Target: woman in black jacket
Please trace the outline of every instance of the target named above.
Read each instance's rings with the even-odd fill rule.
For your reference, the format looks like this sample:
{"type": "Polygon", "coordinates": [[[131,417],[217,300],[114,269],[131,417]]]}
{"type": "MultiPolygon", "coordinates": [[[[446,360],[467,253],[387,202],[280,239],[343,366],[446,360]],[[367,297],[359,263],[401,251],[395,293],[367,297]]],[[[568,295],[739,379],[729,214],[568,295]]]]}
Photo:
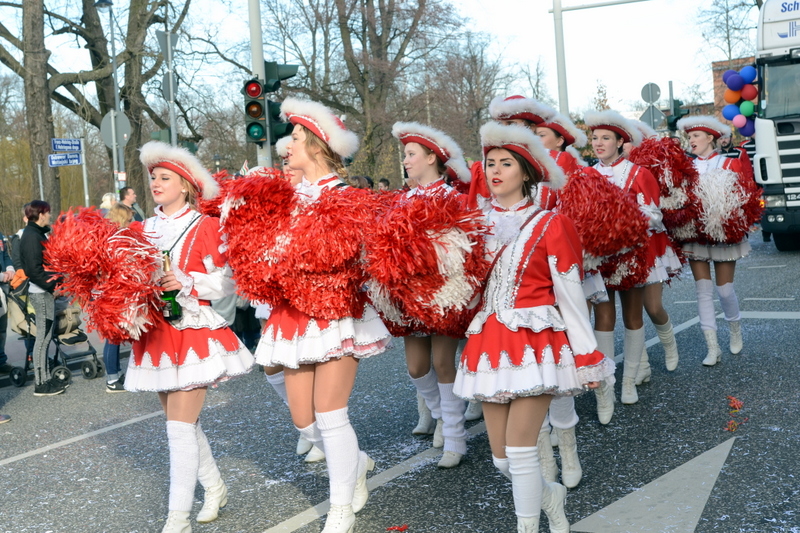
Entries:
{"type": "Polygon", "coordinates": [[[54,291],[58,281],[50,279],[53,273],[45,272],[43,261],[44,243],[50,230],[51,208],[46,201],[35,200],[26,207],[25,214],[28,220],[19,243],[21,266],[30,281],[28,292],[30,301],[35,311],[36,338],[33,353],[33,362],[35,381],[34,396],[50,396],[63,393],[67,386],[51,376],[47,362],[47,348],[51,339],[55,316],[54,305],[54,291]]]}

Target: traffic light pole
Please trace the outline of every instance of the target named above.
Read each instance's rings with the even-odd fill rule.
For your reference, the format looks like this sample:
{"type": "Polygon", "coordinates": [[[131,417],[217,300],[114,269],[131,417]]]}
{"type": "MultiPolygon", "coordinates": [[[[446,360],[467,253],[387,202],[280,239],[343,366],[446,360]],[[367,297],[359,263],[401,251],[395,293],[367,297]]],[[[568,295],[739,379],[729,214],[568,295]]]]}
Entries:
{"type": "MultiPolygon", "coordinates": [[[[248,0],[251,44],[252,74],[265,82],[265,70],[260,8],[259,0],[248,0]]],[[[266,127],[267,141],[261,144],[256,146],[257,154],[257,164],[260,166],[272,167],[272,157],[269,127],[266,127]]]]}

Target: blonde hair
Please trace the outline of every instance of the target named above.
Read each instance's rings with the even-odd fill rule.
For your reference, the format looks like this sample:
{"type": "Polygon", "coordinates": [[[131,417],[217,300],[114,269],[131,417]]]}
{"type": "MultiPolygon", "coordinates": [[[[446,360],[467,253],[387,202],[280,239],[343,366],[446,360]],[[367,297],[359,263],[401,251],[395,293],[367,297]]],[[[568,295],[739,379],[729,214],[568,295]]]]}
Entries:
{"type": "Polygon", "coordinates": [[[127,227],[133,219],[133,211],[125,205],[121,203],[117,203],[110,207],[106,216],[105,217],[121,227],[127,227]]]}
{"type": "Polygon", "coordinates": [[[192,209],[196,209],[198,201],[197,199],[198,195],[198,191],[196,187],[188,180],[180,175],[182,188],[186,190],[186,193],[184,193],[184,198],[187,204],[189,204],[192,209]]]}
{"type": "Polygon", "coordinates": [[[341,157],[332,150],[330,146],[309,129],[299,125],[306,133],[305,146],[306,151],[317,163],[321,163],[314,154],[314,147],[319,151],[318,155],[322,157],[322,162],[332,171],[336,173],[341,178],[348,179],[348,172],[341,157]]]}
{"type": "Polygon", "coordinates": [[[100,209],[110,209],[117,201],[115,193],[105,193],[102,198],[100,209]]]}

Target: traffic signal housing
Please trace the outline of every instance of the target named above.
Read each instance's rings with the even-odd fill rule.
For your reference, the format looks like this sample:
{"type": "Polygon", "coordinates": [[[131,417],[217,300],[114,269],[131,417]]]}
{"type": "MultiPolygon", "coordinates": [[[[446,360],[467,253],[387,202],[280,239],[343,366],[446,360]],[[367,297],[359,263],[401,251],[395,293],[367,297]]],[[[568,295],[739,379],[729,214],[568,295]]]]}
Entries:
{"type": "Polygon", "coordinates": [[[677,131],[677,123],[681,118],[689,113],[689,109],[682,109],[683,105],[682,101],[677,99],[673,99],[672,104],[671,114],[667,118],[667,126],[670,131],[677,131]]]}
{"type": "Polygon", "coordinates": [[[291,123],[281,121],[280,115],[281,111],[281,102],[267,101],[267,115],[268,125],[270,132],[270,144],[275,145],[279,139],[291,133],[293,126],[291,123]]]}
{"type": "Polygon", "coordinates": [[[244,97],[245,124],[246,142],[260,144],[267,141],[267,117],[266,110],[265,89],[263,83],[257,79],[250,79],[245,82],[243,89],[244,97]]]}
{"type": "Polygon", "coordinates": [[[281,86],[281,81],[287,79],[294,77],[297,73],[300,66],[279,64],[276,62],[265,61],[265,79],[264,88],[265,92],[275,92],[279,90],[281,86]]]}

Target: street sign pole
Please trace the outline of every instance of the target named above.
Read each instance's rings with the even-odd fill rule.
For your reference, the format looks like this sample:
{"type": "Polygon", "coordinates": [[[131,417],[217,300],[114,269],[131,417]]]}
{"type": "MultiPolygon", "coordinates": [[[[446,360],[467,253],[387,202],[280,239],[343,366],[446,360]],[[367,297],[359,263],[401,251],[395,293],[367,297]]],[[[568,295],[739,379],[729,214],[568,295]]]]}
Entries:
{"type": "MultiPolygon", "coordinates": [[[[251,47],[252,73],[263,82],[265,79],[265,69],[260,10],[259,0],[249,0],[248,4],[249,8],[249,16],[251,47]]],[[[267,127],[267,141],[260,146],[256,145],[257,155],[257,162],[259,166],[272,167],[272,153],[269,135],[269,127],[267,127]]]]}
{"type": "Polygon", "coordinates": [[[85,139],[81,137],[81,152],[82,164],[83,182],[84,194],[85,206],[89,208],[90,204],[88,186],[88,177],[86,165],[86,160],[85,139]]]}
{"type": "Polygon", "coordinates": [[[40,194],[40,200],[44,200],[43,184],[42,169],[42,165],[38,163],[38,178],[40,194]]]}
{"type": "Polygon", "coordinates": [[[170,96],[168,104],[171,135],[171,143],[173,146],[177,146],[177,127],[175,109],[175,92],[173,70],[172,34],[167,32],[166,36],[167,62],[167,69],[169,76],[169,90],[170,96]]]}

